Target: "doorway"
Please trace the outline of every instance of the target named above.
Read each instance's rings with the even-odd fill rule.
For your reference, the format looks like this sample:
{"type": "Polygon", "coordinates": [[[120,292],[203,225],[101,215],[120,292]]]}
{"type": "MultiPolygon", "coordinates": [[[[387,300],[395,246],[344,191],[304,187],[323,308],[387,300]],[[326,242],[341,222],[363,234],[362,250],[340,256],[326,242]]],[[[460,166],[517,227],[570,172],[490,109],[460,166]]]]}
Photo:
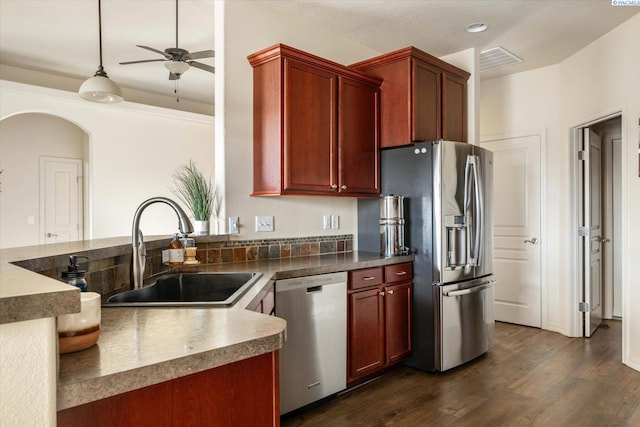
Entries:
{"type": "Polygon", "coordinates": [[[24,112],[0,119],[0,168],[3,172],[0,176],[0,248],[6,248],[35,245],[70,239],[75,240],[90,236],[87,229],[90,225],[89,206],[90,184],[88,180],[90,163],[89,134],[73,122],[51,114],[31,112],[24,112]],[[77,185],[82,191],[77,198],[78,208],[70,208],[67,200],[65,205],[57,204],[50,200],[49,206],[74,224],[73,227],[80,229],[73,236],[64,229],[60,233],[48,229],[45,223],[45,214],[41,197],[42,191],[49,192],[43,188],[43,171],[41,162],[43,158],[66,159],[78,159],[80,163],[79,171],[49,171],[59,179],[56,190],[64,191],[66,195],[75,197],[76,190],[70,187],[77,185]],[[47,233],[58,234],[59,239],[45,237],[47,233]],[[70,216],[77,211],[78,223],[70,216]]]}
{"type": "Polygon", "coordinates": [[[574,171],[575,177],[573,188],[576,199],[575,220],[578,225],[578,240],[576,244],[577,262],[576,269],[580,291],[579,309],[582,326],[582,336],[589,337],[595,333],[604,319],[622,318],[621,233],[622,216],[621,212],[622,122],[619,113],[573,129],[573,147],[577,161],[574,171]]]}

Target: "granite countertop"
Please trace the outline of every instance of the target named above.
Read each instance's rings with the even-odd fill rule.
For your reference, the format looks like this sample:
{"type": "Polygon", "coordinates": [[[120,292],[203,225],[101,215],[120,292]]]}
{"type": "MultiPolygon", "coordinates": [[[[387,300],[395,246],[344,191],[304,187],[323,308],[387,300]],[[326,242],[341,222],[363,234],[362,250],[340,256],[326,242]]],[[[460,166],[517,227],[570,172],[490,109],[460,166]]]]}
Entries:
{"type": "Polygon", "coordinates": [[[237,272],[259,272],[263,275],[232,308],[126,308],[102,307],[101,337],[97,345],[87,350],[60,356],[57,396],[58,410],[86,403],[276,350],[284,346],[286,322],[282,319],[251,311],[259,304],[272,280],[343,271],[413,261],[413,256],[385,258],[375,253],[349,253],[201,266],[200,271],[237,272]]]}

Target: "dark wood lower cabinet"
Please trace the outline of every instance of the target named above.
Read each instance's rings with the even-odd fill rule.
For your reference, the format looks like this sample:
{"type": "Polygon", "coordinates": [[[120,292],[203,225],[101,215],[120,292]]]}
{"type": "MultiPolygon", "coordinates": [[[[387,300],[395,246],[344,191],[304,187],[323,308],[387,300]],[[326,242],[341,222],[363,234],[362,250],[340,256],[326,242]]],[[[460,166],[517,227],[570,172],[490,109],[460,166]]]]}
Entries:
{"type": "Polygon", "coordinates": [[[384,342],[384,302],[378,293],[382,292],[377,288],[356,292],[349,295],[349,333],[348,382],[376,371],[383,367],[385,363],[384,342]]]}
{"type": "Polygon", "coordinates": [[[348,300],[348,373],[347,382],[350,387],[378,374],[383,370],[407,357],[411,352],[411,307],[412,267],[410,262],[381,268],[374,268],[350,272],[348,300]]]}
{"type": "Polygon", "coordinates": [[[158,384],[146,387],[97,401],[59,411],[57,415],[57,425],[61,427],[72,426],[112,427],[125,426],[154,426],[198,427],[207,426],[279,426],[278,351],[251,358],[158,384]]]}
{"type": "Polygon", "coordinates": [[[411,352],[411,282],[385,287],[385,323],[386,363],[390,364],[401,360],[408,356],[411,352]]]}

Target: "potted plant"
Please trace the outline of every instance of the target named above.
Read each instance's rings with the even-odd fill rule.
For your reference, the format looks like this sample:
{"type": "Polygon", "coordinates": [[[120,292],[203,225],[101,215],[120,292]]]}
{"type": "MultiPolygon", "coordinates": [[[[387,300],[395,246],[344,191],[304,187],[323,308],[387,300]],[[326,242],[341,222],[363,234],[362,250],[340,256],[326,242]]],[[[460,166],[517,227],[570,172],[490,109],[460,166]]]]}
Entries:
{"type": "Polygon", "coordinates": [[[178,168],[173,175],[174,188],[171,190],[183,203],[187,205],[191,212],[195,221],[194,226],[194,232],[197,234],[209,234],[209,221],[213,217],[217,225],[217,218],[219,206],[219,202],[215,186],[208,180],[204,177],[203,173],[199,170],[194,162],[190,160],[188,165],[184,165],[178,168]]]}

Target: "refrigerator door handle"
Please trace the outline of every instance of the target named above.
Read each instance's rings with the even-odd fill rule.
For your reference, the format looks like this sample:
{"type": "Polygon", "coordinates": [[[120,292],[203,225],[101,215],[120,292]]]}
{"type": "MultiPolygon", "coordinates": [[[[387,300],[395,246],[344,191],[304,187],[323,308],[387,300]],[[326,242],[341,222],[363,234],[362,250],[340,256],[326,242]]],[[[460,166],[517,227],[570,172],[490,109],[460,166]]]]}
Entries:
{"type": "Polygon", "coordinates": [[[450,297],[466,295],[483,291],[496,285],[497,282],[494,280],[489,281],[484,284],[474,287],[461,290],[447,291],[443,292],[443,296],[450,297]]]}
{"type": "Polygon", "coordinates": [[[465,258],[467,263],[465,267],[474,265],[474,261],[475,253],[471,253],[472,247],[471,237],[472,235],[472,224],[469,220],[472,215],[472,183],[473,175],[471,174],[471,170],[475,161],[475,156],[468,155],[465,167],[464,198],[464,212],[466,228],[465,226],[465,234],[467,245],[466,254],[465,258]]]}
{"type": "Polygon", "coordinates": [[[473,156],[475,161],[473,163],[473,172],[474,192],[477,209],[474,218],[475,222],[474,227],[474,252],[472,258],[472,264],[479,267],[481,259],[481,250],[483,243],[483,234],[484,206],[482,190],[481,174],[479,170],[480,168],[480,161],[479,156],[473,156]]]}

